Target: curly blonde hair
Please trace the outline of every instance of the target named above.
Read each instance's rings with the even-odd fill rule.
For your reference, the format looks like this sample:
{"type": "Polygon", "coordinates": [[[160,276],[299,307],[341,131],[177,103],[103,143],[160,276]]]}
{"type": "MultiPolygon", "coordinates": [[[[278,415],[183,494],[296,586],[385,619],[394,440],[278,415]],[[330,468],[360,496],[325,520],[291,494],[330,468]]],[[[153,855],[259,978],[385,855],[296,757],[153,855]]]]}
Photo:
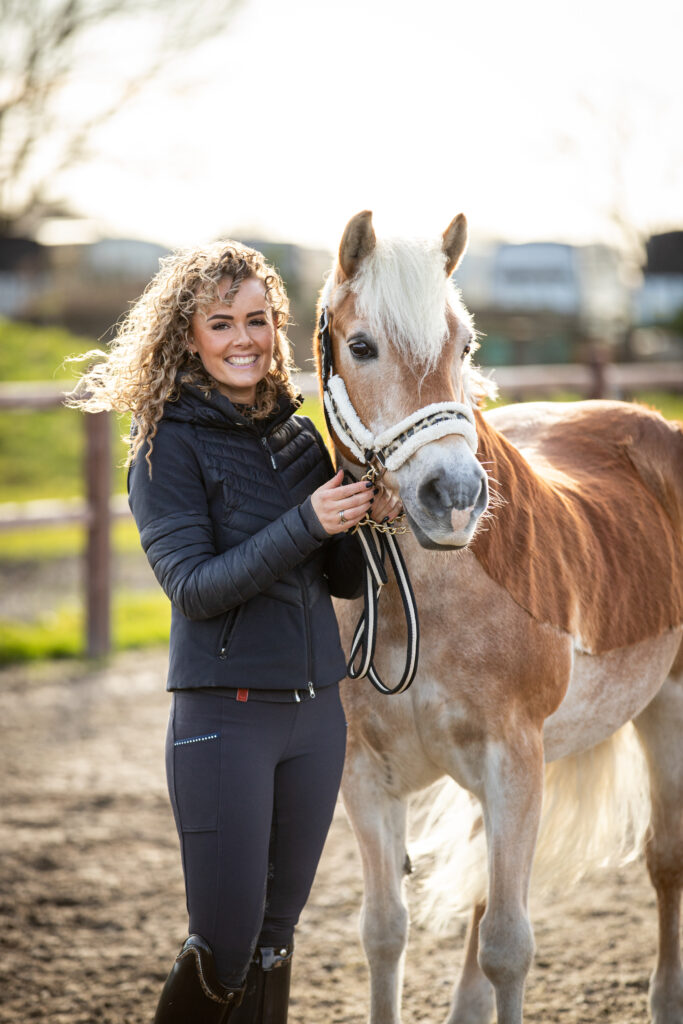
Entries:
{"type": "Polygon", "coordinates": [[[81,378],[77,387],[67,400],[68,405],[89,412],[112,411],[133,413],[134,437],[123,438],[130,446],[126,464],[130,465],[147,441],[146,459],[150,468],[154,437],[166,403],[179,398],[179,373],[183,382],[196,385],[207,395],[219,385],[190,350],[191,322],[195,312],[219,300],[230,304],[241,283],[248,278],[256,278],[263,282],[275,329],[273,359],[268,374],[258,383],[253,418],[265,418],[275,410],[282,394],[296,401],[296,392],[289,377],[293,367],[289,342],[285,333],[289,320],[289,303],[281,277],[259,251],[227,239],[207,247],[179,250],[160,260],[160,268],[143,293],[118,325],[116,336],[106,353],[95,349],[73,359],[98,359],[81,378]],[[228,295],[219,295],[219,283],[226,278],[232,279],[228,295]]]}

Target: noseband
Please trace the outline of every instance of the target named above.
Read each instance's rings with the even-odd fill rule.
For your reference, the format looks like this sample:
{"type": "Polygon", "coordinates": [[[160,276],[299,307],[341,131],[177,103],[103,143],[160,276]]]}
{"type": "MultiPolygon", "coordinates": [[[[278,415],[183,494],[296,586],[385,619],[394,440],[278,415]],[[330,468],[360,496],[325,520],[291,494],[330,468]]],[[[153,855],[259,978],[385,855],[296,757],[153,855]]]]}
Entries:
{"type": "Polygon", "coordinates": [[[339,441],[361,465],[373,468],[375,478],[382,476],[384,472],[397,470],[422,446],[447,435],[462,435],[474,454],[477,449],[477,438],[474,417],[470,407],[462,403],[449,401],[431,404],[420,408],[396,424],[384,430],[376,436],[362,422],[351,402],[343,378],[334,373],[328,311],[323,307],[320,318],[318,332],[324,405],[330,429],[339,441]]]}
{"type": "MultiPolygon", "coordinates": [[[[412,683],[418,667],[419,643],[419,623],[414,595],[407,569],[392,529],[385,530],[366,516],[355,530],[361,544],[366,564],[364,607],[354,633],[347,669],[350,678],[368,677],[378,692],[391,695],[405,691],[412,683]],[[389,557],[396,579],[403,606],[407,629],[407,648],[403,674],[398,684],[392,688],[383,683],[374,666],[378,619],[378,602],[382,587],[388,580],[384,557],[389,557]]],[[[323,306],[318,327],[318,335],[324,407],[329,430],[360,465],[368,467],[364,477],[373,481],[382,477],[386,471],[396,471],[423,445],[448,435],[462,435],[474,454],[477,449],[477,437],[473,414],[469,406],[456,402],[434,403],[421,408],[375,437],[362,422],[351,402],[343,378],[333,372],[332,346],[327,308],[323,306]]]]}

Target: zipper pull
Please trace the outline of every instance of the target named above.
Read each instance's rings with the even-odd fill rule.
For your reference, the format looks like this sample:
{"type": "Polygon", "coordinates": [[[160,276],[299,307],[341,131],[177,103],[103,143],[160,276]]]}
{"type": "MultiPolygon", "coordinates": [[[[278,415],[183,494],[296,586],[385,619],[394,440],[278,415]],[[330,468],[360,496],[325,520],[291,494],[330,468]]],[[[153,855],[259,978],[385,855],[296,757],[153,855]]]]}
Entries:
{"type": "Polygon", "coordinates": [[[273,469],[277,471],[277,466],[272,453],[268,445],[267,438],[265,437],[261,437],[260,440],[263,447],[267,453],[270,459],[271,464],[273,469]]]}
{"type": "Polygon", "coordinates": [[[310,696],[313,699],[317,696],[314,687],[313,683],[309,681],[308,684],[308,688],[310,696]]]}

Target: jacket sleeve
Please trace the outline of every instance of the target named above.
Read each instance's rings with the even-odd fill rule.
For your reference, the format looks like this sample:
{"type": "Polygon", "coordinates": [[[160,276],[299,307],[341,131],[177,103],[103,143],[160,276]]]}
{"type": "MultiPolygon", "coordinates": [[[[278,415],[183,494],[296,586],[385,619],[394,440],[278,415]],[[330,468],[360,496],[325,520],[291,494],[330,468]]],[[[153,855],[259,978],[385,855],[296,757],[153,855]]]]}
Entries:
{"type": "MultiPolygon", "coordinates": [[[[301,507],[302,513],[311,531],[327,539],[324,560],[324,571],[332,596],[348,599],[358,598],[363,592],[365,561],[360,543],[353,534],[346,533],[334,535],[327,534],[318,519],[309,498],[301,507]]],[[[334,476],[335,470],[329,452],[311,419],[305,418],[315,438],[330,475],[334,476]]]]}
{"type": "Polygon", "coordinates": [[[191,443],[186,433],[162,423],[154,440],[151,480],[144,454],[140,454],[130,469],[128,479],[129,503],[140,533],[141,543],[158,581],[173,604],[189,619],[206,619],[227,611],[266,590],[277,580],[299,564],[324,542],[307,527],[300,505],[293,507],[251,537],[225,552],[217,552],[203,477],[191,443]]]}

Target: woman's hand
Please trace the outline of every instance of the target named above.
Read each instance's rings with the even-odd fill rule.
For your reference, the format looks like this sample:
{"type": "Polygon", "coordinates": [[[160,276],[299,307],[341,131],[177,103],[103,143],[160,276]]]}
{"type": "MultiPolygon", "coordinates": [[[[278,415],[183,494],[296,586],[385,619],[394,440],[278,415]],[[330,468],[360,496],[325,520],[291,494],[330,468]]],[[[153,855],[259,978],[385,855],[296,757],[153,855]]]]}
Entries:
{"type": "Polygon", "coordinates": [[[344,473],[341,468],[331,480],[319,487],[311,496],[312,505],[318,519],[327,533],[331,535],[344,532],[356,526],[372,506],[372,501],[375,496],[373,492],[373,485],[363,480],[348,484],[342,483],[344,473]]]}
{"type": "Polygon", "coordinates": [[[385,521],[392,522],[403,511],[400,499],[387,490],[380,483],[378,493],[376,493],[374,502],[372,506],[371,517],[375,522],[379,524],[385,521]]]}

